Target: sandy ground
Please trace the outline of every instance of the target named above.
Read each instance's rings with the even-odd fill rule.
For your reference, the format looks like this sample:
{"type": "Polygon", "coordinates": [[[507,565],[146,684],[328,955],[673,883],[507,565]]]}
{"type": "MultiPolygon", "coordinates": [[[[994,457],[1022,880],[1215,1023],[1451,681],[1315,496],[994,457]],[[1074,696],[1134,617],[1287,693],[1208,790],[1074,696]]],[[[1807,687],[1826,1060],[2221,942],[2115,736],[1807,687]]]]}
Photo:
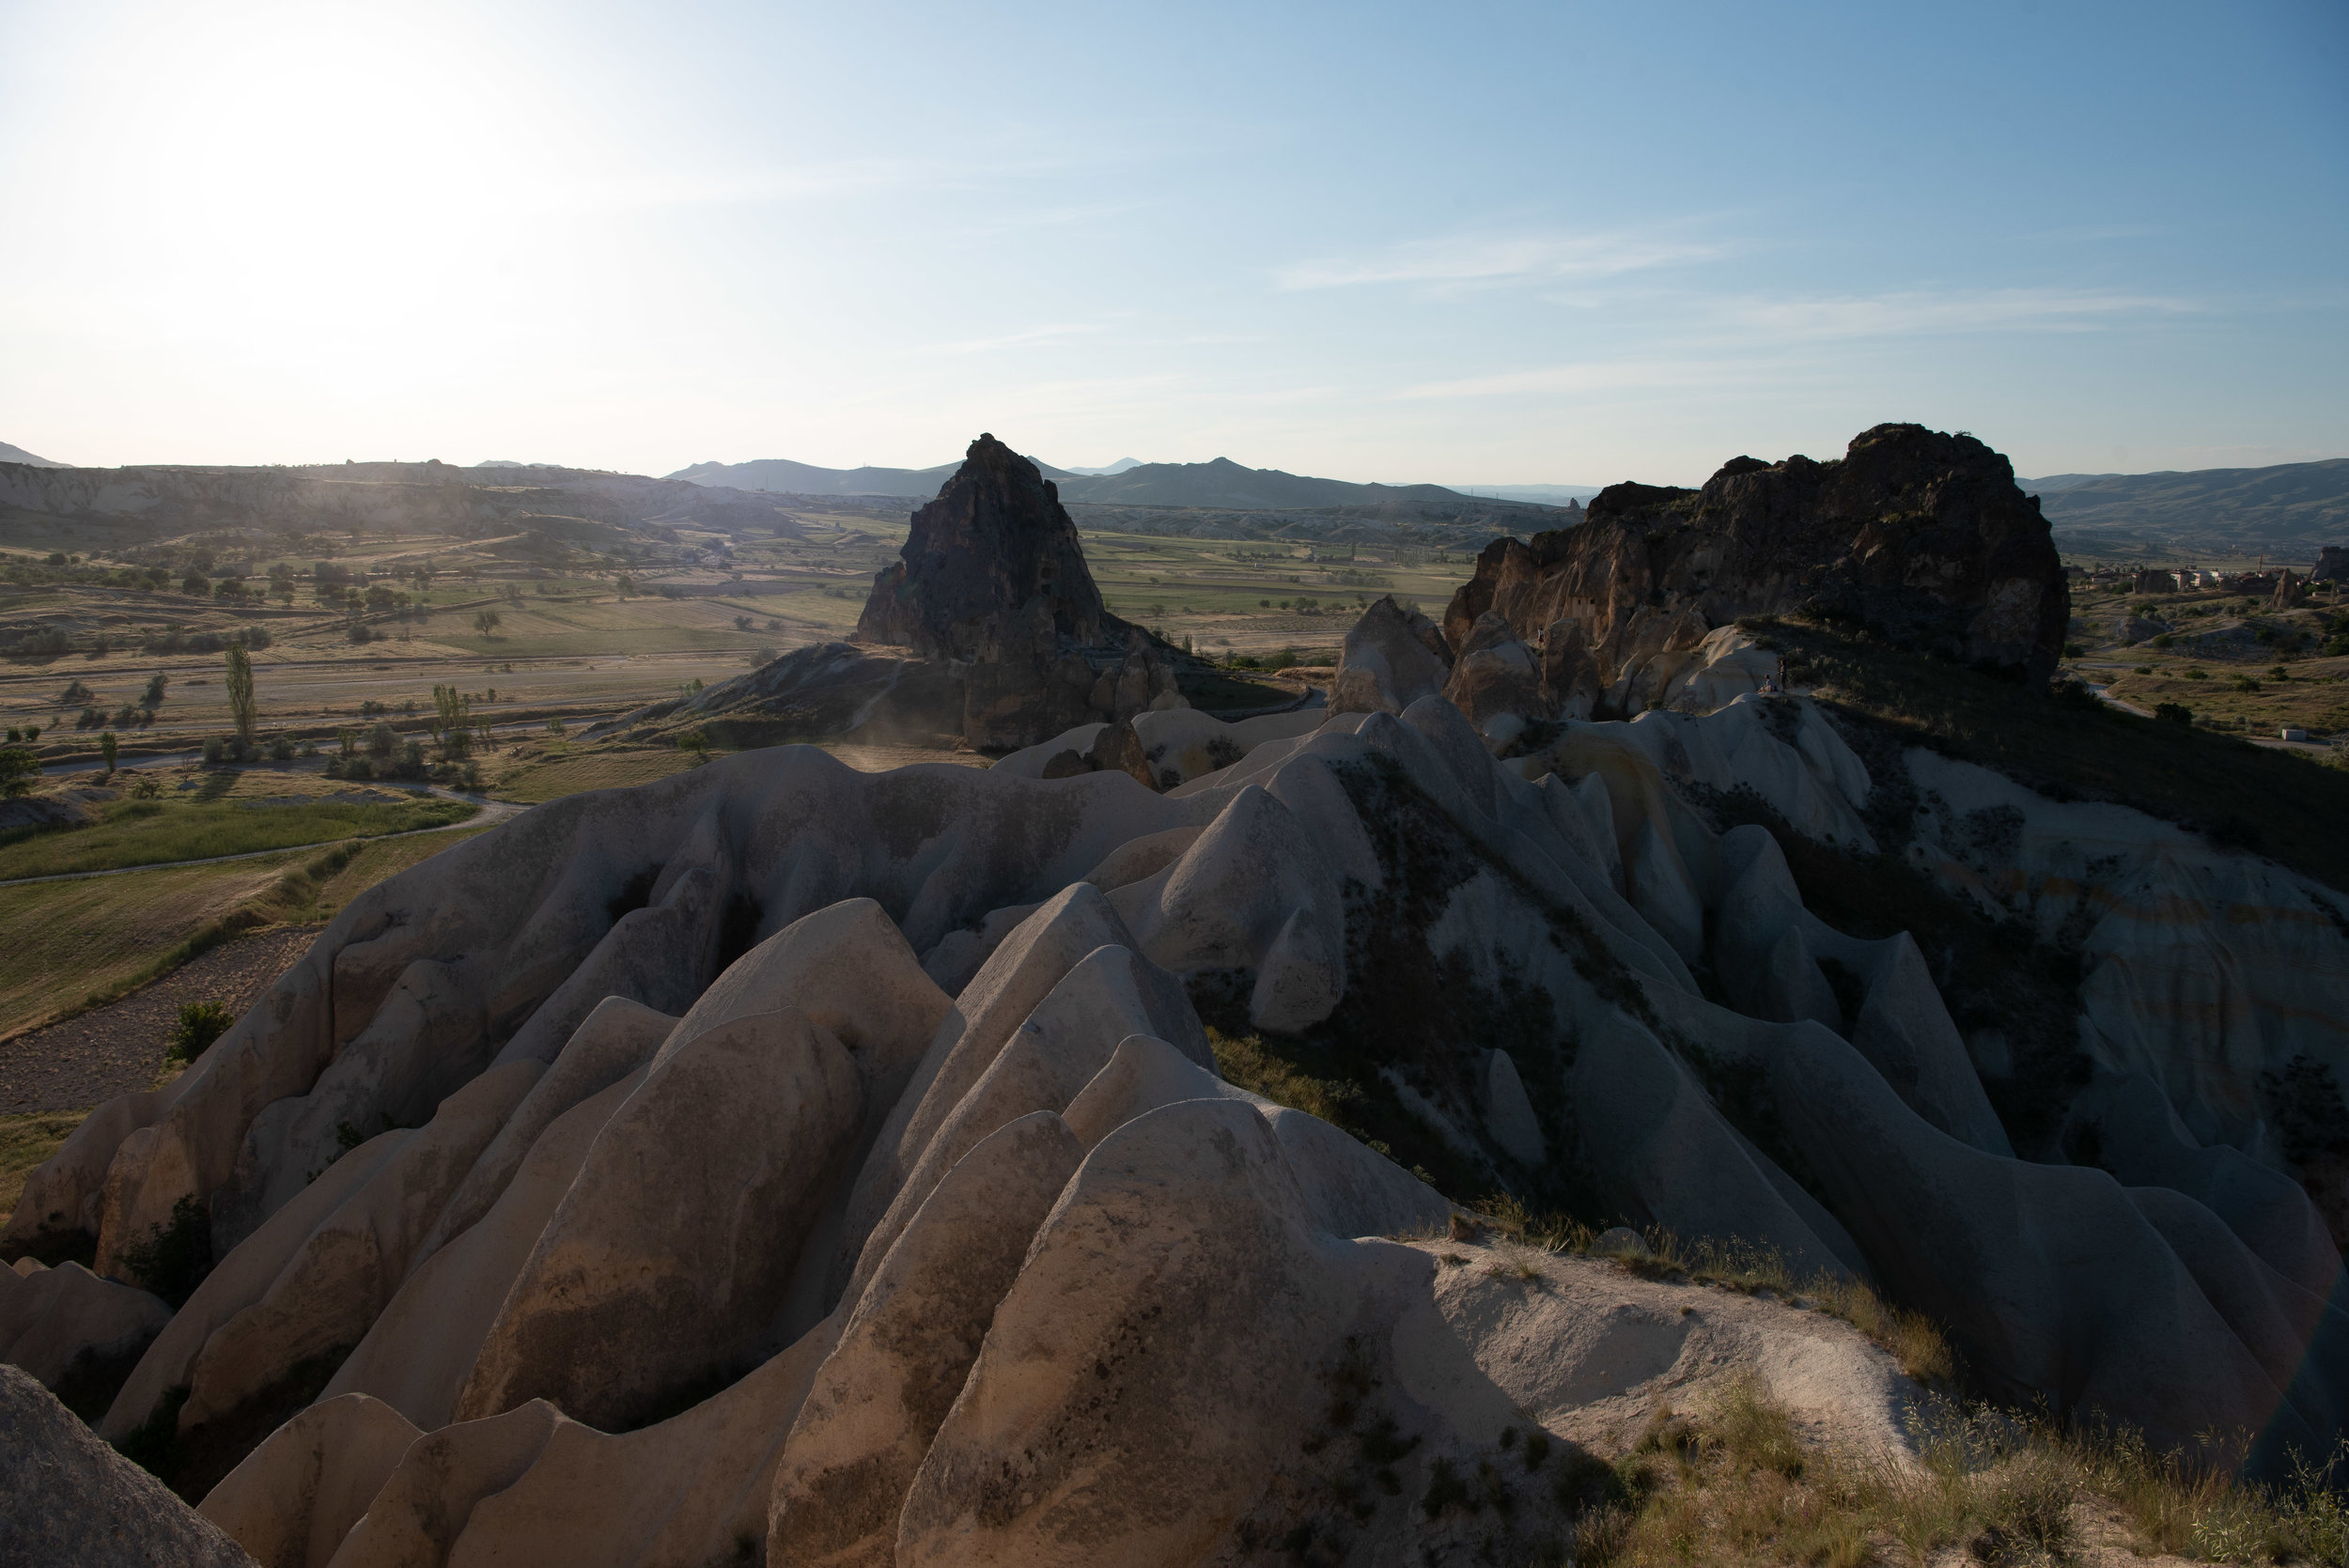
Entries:
{"type": "Polygon", "coordinates": [[[217,946],[167,976],[115,1002],[0,1043],[0,1114],[89,1109],[118,1094],[150,1088],[162,1066],[165,1038],[183,1002],[215,1000],[240,1015],[300,955],[323,927],[316,924],[268,931],[217,946]]]}

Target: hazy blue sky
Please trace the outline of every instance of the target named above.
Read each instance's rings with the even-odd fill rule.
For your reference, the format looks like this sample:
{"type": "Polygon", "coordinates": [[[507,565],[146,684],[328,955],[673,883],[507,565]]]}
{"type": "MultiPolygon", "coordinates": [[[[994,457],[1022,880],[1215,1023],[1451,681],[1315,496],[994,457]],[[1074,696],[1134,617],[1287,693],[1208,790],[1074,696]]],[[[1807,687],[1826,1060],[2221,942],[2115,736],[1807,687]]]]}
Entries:
{"type": "Polygon", "coordinates": [[[2349,3],[1933,4],[1062,5],[130,4],[0,4],[0,438],[71,463],[514,458],[660,473],[706,458],[929,465],[986,428],[1055,463],[1216,458],[1350,478],[1459,482],[1698,481],[1732,454],[1827,456],[1884,419],[1973,430],[2025,473],[2247,465],[2349,454],[2349,3]]]}

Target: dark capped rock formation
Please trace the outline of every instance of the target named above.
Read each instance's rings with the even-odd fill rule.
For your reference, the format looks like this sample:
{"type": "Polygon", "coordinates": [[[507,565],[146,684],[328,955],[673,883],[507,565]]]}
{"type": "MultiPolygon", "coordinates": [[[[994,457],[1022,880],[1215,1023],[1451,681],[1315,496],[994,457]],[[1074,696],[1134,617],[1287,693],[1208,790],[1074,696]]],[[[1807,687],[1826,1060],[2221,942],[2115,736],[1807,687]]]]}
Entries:
{"type": "MultiPolygon", "coordinates": [[[[1496,611],[1519,638],[1539,648],[1565,636],[1587,644],[1598,683],[1634,691],[1639,666],[1661,654],[1695,649],[1707,632],[1742,615],[1802,611],[1859,619],[1901,641],[2045,682],[2056,666],[2069,613],[2068,586],[2037,501],[2017,489],[2009,460],[1972,437],[1889,423],[1857,436],[1842,459],[1821,463],[1797,455],[1772,465],[1743,456],[1726,464],[1699,490],[1620,483],[1595,497],[1581,526],[1489,545],[1446,611],[1443,630],[1454,648],[1465,647],[1485,613],[1496,611]]],[[[1588,680],[1580,657],[1563,675],[1588,680]]]]}
{"type": "Polygon", "coordinates": [[[1028,657],[1058,644],[1098,644],[1109,635],[1123,640],[1124,624],[1109,614],[1086,567],[1078,533],[1051,485],[1031,461],[985,432],[969,446],[965,462],[932,501],[915,512],[901,559],[879,574],[854,636],[861,643],[910,646],[919,657],[987,661],[1028,657]]]}
{"type": "Polygon", "coordinates": [[[1166,652],[1131,625],[1108,613],[1085,563],[1080,537],[1054,488],[1031,461],[984,432],[934,501],[913,513],[911,533],[898,561],[879,574],[855,635],[859,643],[910,647],[918,659],[961,667],[965,697],[961,728],[968,744],[982,750],[1018,750],[1090,721],[1124,718],[1155,706],[1183,706],[1166,652]]]}
{"type": "Polygon", "coordinates": [[[2309,575],[2311,581],[2340,582],[2349,580],[2349,547],[2331,546],[2321,549],[2316,562],[2309,575]]]}

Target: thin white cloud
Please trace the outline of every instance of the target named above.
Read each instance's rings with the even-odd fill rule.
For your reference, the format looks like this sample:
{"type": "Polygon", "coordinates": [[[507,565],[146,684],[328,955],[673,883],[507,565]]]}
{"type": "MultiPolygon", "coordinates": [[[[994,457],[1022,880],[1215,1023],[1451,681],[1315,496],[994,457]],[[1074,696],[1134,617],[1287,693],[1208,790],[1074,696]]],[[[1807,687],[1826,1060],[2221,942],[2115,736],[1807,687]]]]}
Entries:
{"type": "Polygon", "coordinates": [[[1650,357],[1576,362],[1417,383],[1389,395],[1399,399],[1457,399],[1679,388],[1719,388],[1783,383],[1789,377],[1816,373],[1817,364],[1788,356],[1804,346],[1991,333],[2062,334],[2096,331],[2146,318],[2194,314],[2208,308],[2196,301],[2173,297],[2088,290],[2000,289],[1950,291],[1908,290],[1864,296],[1793,299],[1749,296],[1688,301],[1672,313],[1682,324],[1650,357]]]}
{"type": "Polygon", "coordinates": [[[1563,235],[1554,234],[1460,236],[1405,243],[1371,256],[1307,260],[1277,270],[1275,279],[1285,291],[1387,284],[1470,285],[1537,279],[1583,279],[1614,276],[1663,267],[1716,259],[1730,253],[1727,246],[1633,234],[1563,235]]]}
{"type": "Polygon", "coordinates": [[[1722,323],[1776,341],[1890,337],[2008,330],[2071,332],[2094,330],[2123,318],[2192,314],[2203,308],[2195,302],[2174,297],[2076,289],[2013,288],[1951,291],[1911,290],[1871,295],[1805,299],[1742,298],[1719,302],[1722,323]]]}

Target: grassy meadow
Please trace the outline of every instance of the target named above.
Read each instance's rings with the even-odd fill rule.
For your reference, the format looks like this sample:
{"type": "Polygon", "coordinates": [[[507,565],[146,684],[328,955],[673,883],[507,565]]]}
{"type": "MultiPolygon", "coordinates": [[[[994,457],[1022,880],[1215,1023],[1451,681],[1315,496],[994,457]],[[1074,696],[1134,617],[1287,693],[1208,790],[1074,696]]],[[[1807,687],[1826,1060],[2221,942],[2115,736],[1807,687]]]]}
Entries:
{"type": "Polygon", "coordinates": [[[190,866],[163,866],[113,876],[17,885],[0,902],[0,1038],[105,1002],[175,968],[213,942],[246,930],[326,920],[364,890],[480,831],[459,828],[412,838],[344,843],[234,862],[190,866]]]}
{"type": "Polygon", "coordinates": [[[18,829],[0,833],[0,880],[163,864],[448,826],[475,815],[479,808],[467,802],[298,775],[279,781],[265,774],[174,768],[189,790],[170,789],[153,799],[126,798],[97,804],[98,822],[66,829],[18,829]],[[309,784],[312,788],[267,787],[272,784],[309,784]]]}

